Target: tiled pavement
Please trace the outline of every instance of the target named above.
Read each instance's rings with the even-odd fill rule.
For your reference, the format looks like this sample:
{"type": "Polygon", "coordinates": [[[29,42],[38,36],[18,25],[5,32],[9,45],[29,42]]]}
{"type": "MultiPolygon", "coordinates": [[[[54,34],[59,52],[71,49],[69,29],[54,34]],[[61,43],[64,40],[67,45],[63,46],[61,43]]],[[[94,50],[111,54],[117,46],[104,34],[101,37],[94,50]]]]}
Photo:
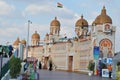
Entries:
{"type": "Polygon", "coordinates": [[[112,80],[114,79],[104,78],[96,76],[91,76],[91,77],[87,75],[78,73],[71,72],[57,71],[41,70],[39,70],[40,77],[39,75],[40,80],[112,80]]]}

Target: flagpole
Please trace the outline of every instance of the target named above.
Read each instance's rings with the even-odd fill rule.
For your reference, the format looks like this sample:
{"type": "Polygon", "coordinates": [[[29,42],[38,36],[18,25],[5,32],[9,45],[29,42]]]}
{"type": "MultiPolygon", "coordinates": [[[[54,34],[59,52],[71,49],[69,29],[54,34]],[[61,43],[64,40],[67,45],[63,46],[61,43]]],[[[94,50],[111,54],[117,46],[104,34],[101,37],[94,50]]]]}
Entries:
{"type": "Polygon", "coordinates": [[[27,39],[26,50],[26,60],[28,56],[28,52],[29,40],[29,28],[31,23],[32,25],[32,23],[29,19],[28,22],[28,28],[27,33],[28,31],[27,35],[27,39]]]}

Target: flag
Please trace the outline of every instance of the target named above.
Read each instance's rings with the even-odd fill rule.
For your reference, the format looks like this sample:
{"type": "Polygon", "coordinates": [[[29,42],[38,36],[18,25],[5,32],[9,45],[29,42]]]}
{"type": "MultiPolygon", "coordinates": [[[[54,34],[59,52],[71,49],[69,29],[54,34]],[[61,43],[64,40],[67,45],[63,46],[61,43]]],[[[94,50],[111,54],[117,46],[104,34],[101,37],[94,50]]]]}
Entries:
{"type": "Polygon", "coordinates": [[[63,5],[62,4],[58,2],[57,5],[57,7],[62,8],[63,8],[63,5]]]}

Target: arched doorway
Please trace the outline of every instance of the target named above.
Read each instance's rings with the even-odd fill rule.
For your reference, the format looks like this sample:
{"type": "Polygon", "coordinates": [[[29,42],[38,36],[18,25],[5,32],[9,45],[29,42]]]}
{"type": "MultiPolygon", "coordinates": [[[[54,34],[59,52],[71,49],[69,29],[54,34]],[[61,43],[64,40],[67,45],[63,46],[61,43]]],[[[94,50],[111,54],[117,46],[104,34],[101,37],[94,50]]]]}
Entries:
{"type": "Polygon", "coordinates": [[[113,44],[112,44],[111,40],[107,39],[108,38],[102,39],[99,44],[100,46],[100,53],[101,51],[100,56],[105,57],[113,57],[112,48],[113,44]]]}

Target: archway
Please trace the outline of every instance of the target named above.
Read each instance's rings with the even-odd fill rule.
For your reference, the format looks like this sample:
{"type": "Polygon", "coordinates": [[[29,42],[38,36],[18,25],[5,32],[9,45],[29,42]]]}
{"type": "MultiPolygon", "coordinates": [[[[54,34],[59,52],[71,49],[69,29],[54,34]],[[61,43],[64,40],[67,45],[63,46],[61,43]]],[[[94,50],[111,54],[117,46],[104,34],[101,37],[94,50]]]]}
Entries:
{"type": "Polygon", "coordinates": [[[104,39],[102,39],[99,44],[100,48],[100,50],[103,54],[101,55],[104,57],[112,57],[113,56],[112,49],[113,44],[112,44],[111,40],[110,40],[106,38],[104,39]]]}

